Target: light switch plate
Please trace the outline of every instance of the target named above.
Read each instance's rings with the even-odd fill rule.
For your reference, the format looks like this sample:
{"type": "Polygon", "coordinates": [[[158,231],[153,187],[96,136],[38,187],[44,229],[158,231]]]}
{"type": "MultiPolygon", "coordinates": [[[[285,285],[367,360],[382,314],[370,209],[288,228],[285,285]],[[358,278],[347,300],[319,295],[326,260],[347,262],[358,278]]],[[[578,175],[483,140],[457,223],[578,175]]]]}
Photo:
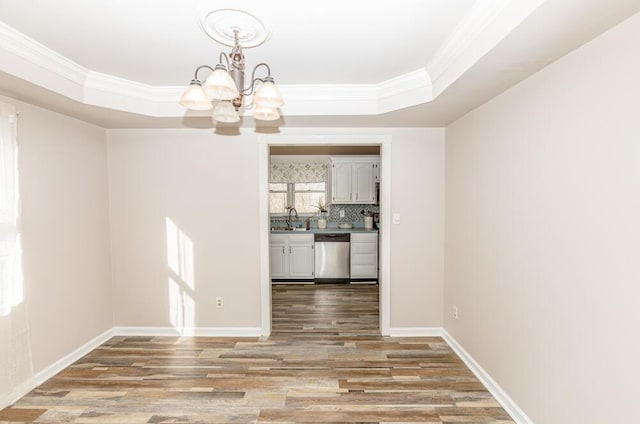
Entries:
{"type": "Polygon", "coordinates": [[[393,216],[393,224],[397,224],[396,225],[400,224],[400,214],[398,213],[394,213],[393,216]]]}

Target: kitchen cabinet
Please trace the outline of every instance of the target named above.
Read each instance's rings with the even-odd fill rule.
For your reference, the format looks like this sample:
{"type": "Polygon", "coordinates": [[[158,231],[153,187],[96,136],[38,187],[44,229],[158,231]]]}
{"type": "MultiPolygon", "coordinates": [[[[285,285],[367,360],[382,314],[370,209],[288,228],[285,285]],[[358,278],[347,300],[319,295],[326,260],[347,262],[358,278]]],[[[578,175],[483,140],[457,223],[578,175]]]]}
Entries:
{"type": "Polygon", "coordinates": [[[374,181],[375,183],[379,183],[380,181],[380,165],[379,158],[374,161],[374,181]]]}
{"type": "Polygon", "coordinates": [[[279,280],[312,281],[314,274],[314,238],[313,234],[271,234],[270,241],[270,274],[272,280],[279,280]]]}
{"type": "Polygon", "coordinates": [[[374,204],[376,200],[375,197],[375,184],[379,176],[379,157],[331,157],[331,204],[374,204]]]}
{"type": "Polygon", "coordinates": [[[272,234],[270,240],[270,270],[271,278],[282,278],[288,276],[288,256],[284,253],[288,250],[287,241],[287,234],[282,237],[278,234],[272,234]]]}
{"type": "Polygon", "coordinates": [[[363,282],[375,282],[378,278],[378,233],[351,233],[351,273],[350,277],[352,283],[363,282]]]}

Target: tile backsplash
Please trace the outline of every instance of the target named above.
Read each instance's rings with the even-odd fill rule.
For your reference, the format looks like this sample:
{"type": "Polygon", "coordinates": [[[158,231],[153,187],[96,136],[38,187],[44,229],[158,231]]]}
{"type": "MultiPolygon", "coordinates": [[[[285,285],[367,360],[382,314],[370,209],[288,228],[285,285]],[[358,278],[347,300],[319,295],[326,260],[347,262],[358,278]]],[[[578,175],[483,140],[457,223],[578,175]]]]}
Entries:
{"type": "Polygon", "coordinates": [[[357,223],[359,222],[364,223],[364,215],[360,212],[364,210],[374,213],[379,212],[379,206],[367,204],[363,205],[359,204],[343,204],[339,205],[329,205],[329,214],[327,218],[328,222],[337,222],[338,224],[345,223],[357,223]],[[344,218],[340,218],[340,210],[344,210],[345,214],[344,218]]]}
{"type": "MultiPolygon", "coordinates": [[[[364,210],[373,213],[379,212],[379,206],[367,204],[341,204],[339,205],[329,205],[327,220],[330,227],[337,227],[337,225],[344,223],[352,223],[355,227],[364,226],[364,215],[360,212],[364,210]],[[345,211],[345,216],[341,219],[340,214],[341,209],[345,211]]],[[[286,225],[284,216],[271,216],[271,227],[282,227],[286,225]]],[[[311,219],[312,227],[317,227],[317,222],[318,216],[313,216],[311,219]]],[[[301,217],[294,225],[303,225],[305,218],[301,217]]]]}

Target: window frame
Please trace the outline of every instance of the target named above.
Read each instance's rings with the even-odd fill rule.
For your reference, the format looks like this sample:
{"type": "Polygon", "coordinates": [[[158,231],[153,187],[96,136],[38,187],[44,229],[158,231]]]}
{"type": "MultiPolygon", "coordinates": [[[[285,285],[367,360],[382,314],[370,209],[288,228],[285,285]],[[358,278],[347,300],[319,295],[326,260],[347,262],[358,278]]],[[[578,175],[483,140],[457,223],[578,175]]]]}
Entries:
{"type": "MultiPolygon", "coordinates": [[[[286,184],[286,202],[287,206],[292,206],[295,208],[296,193],[324,193],[325,205],[328,193],[328,185],[326,181],[321,182],[325,185],[325,190],[296,190],[295,184],[306,184],[301,182],[285,183],[275,183],[278,184],[286,184]]],[[[310,217],[314,216],[318,214],[318,212],[300,212],[296,209],[299,217],[310,217]]],[[[277,216],[284,216],[288,215],[286,210],[281,212],[273,212],[269,211],[269,215],[272,217],[277,216]]],[[[269,196],[271,196],[271,193],[283,193],[283,190],[273,190],[269,189],[269,196]]],[[[317,184],[315,183],[309,183],[312,184],[317,184]]]]}

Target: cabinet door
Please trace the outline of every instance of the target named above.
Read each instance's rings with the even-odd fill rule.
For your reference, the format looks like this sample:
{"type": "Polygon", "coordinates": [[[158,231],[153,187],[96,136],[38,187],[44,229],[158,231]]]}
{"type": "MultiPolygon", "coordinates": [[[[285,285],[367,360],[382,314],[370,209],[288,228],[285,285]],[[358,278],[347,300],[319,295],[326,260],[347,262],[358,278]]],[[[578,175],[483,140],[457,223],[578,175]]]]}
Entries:
{"type": "Polygon", "coordinates": [[[288,242],[288,234],[270,234],[270,274],[271,278],[282,278],[288,276],[289,265],[288,242]]]}
{"type": "Polygon", "coordinates": [[[313,278],[314,272],[314,256],[313,245],[305,244],[307,245],[290,244],[290,262],[289,275],[292,277],[309,278],[313,278]]]}
{"type": "Polygon", "coordinates": [[[374,182],[379,183],[380,181],[380,165],[379,161],[374,161],[374,182]]]}
{"type": "Polygon", "coordinates": [[[355,162],[353,165],[353,188],[354,194],[353,199],[354,203],[367,204],[375,202],[374,183],[374,164],[371,162],[360,162],[362,163],[355,162]]]}
{"type": "Polygon", "coordinates": [[[332,192],[331,190],[332,197],[331,199],[332,203],[350,203],[352,200],[352,164],[348,162],[346,163],[336,163],[332,164],[332,192]]]}
{"type": "Polygon", "coordinates": [[[286,247],[284,242],[270,242],[270,272],[271,278],[280,278],[288,276],[288,252],[285,253],[286,247]]]}
{"type": "Polygon", "coordinates": [[[314,272],[314,240],[313,235],[304,234],[300,235],[289,235],[289,273],[290,277],[305,278],[313,278],[314,272]]]}

